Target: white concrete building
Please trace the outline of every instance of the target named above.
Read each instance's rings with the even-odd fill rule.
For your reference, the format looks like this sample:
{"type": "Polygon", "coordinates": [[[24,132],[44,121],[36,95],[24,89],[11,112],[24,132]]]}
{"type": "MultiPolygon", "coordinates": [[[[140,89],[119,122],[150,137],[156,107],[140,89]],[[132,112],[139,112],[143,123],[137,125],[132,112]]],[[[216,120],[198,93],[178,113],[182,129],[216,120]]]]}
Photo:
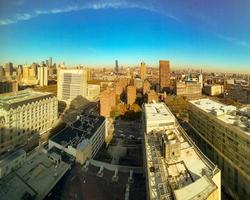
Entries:
{"type": "Polygon", "coordinates": [[[250,118],[247,114],[248,108],[239,110],[235,106],[227,105],[208,99],[200,99],[189,102],[189,122],[190,124],[196,132],[197,144],[200,144],[203,148],[203,150],[210,159],[219,166],[222,171],[222,182],[228,193],[236,199],[248,199],[250,196],[250,153],[250,118]]]}
{"type": "Polygon", "coordinates": [[[58,117],[58,102],[56,97],[51,93],[46,93],[38,92],[30,90],[24,90],[16,93],[10,93],[7,95],[2,95],[0,98],[0,153],[11,150],[18,146],[28,144],[33,138],[37,137],[50,129],[58,117]]]}
{"type": "Polygon", "coordinates": [[[42,86],[47,86],[48,84],[48,67],[46,66],[41,66],[39,67],[38,68],[38,77],[39,85],[42,86]]]}
{"type": "Polygon", "coordinates": [[[71,124],[69,124],[66,128],[59,132],[53,137],[49,141],[49,149],[56,148],[62,150],[76,159],[76,161],[82,164],[88,159],[93,158],[97,153],[101,147],[104,142],[107,130],[106,127],[106,120],[104,117],[89,115],[80,115],[76,121],[71,124]]]}
{"type": "Polygon", "coordinates": [[[222,85],[205,85],[203,89],[204,93],[210,96],[216,96],[222,94],[224,91],[224,86],[222,85]]]}
{"type": "Polygon", "coordinates": [[[148,133],[152,131],[153,130],[158,130],[173,129],[176,125],[176,120],[174,116],[170,111],[168,107],[163,103],[152,103],[150,104],[145,104],[144,107],[145,113],[145,117],[146,133],[148,133]]]}
{"type": "Polygon", "coordinates": [[[57,83],[58,91],[57,89],[57,94],[58,100],[64,101],[68,104],[78,96],[82,96],[83,98],[87,98],[87,70],[83,69],[64,69],[58,68],[57,83]]]}
{"type": "Polygon", "coordinates": [[[188,199],[211,200],[221,200],[221,180],[220,171],[197,147],[182,128],[178,124],[175,118],[165,104],[161,103],[144,104],[144,121],[145,125],[144,140],[144,160],[146,172],[146,179],[148,199],[153,200],[169,199],[184,200],[188,199]]]}

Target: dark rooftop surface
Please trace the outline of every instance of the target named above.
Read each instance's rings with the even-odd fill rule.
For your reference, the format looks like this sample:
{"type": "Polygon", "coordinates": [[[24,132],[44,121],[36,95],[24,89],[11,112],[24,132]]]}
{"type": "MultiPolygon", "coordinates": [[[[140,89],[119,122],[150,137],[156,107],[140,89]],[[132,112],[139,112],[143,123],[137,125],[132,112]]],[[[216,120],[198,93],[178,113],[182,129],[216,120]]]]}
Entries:
{"type": "Polygon", "coordinates": [[[79,119],[65,127],[64,129],[59,132],[53,137],[52,136],[51,140],[57,143],[62,145],[65,144],[65,145],[70,142],[73,147],[76,148],[79,143],[85,139],[90,139],[100,126],[105,120],[105,118],[100,116],[88,115],[84,114],[86,115],[82,115],[79,119]]]}
{"type": "MultiPolygon", "coordinates": [[[[67,173],[54,188],[51,192],[51,194],[44,199],[47,200],[53,200],[70,199],[93,200],[125,200],[125,189],[128,182],[129,173],[118,172],[119,177],[118,182],[113,182],[112,177],[115,173],[112,171],[104,170],[104,174],[102,178],[96,176],[99,168],[90,165],[87,173],[82,170],[80,165],[75,165],[70,172],[67,173]]],[[[129,200],[142,200],[146,199],[146,187],[145,178],[143,174],[139,174],[133,173],[134,183],[130,184],[130,189],[129,200]]]]}

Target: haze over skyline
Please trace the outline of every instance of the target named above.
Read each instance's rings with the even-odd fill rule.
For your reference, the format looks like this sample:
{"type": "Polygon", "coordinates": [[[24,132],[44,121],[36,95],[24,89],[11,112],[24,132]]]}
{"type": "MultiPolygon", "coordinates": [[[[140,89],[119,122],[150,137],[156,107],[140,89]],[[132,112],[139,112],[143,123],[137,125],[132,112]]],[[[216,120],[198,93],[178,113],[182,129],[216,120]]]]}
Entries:
{"type": "Polygon", "coordinates": [[[35,61],[40,61],[50,56],[54,58],[55,62],[65,62],[69,65],[80,65],[105,66],[114,65],[114,60],[118,59],[124,65],[136,65],[143,60],[150,65],[156,65],[160,59],[169,59],[174,66],[183,66],[214,69],[218,68],[233,71],[248,72],[250,67],[250,2],[246,0],[223,0],[219,1],[211,0],[189,0],[185,1],[177,0],[146,0],[142,1],[136,0],[100,0],[90,1],[66,0],[58,1],[38,0],[35,4],[28,0],[15,0],[11,1],[4,0],[0,1],[0,64],[11,61],[17,64],[31,63],[35,61]]]}

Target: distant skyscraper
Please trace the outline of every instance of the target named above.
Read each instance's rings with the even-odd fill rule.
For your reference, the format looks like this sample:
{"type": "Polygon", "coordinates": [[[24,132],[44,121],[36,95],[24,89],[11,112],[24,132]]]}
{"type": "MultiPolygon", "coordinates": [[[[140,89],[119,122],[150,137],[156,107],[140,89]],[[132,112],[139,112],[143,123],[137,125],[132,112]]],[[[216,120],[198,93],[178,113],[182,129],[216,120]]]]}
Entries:
{"type": "Polygon", "coordinates": [[[198,80],[201,85],[201,88],[203,88],[203,78],[202,69],[199,75],[199,80],[198,80]]]}
{"type": "Polygon", "coordinates": [[[116,59],[115,64],[115,72],[118,73],[119,71],[118,59],[117,61],[116,59]]]}
{"type": "Polygon", "coordinates": [[[53,63],[52,65],[52,57],[50,57],[49,60],[49,67],[52,67],[53,63]]]}
{"type": "Polygon", "coordinates": [[[5,76],[6,78],[10,78],[13,74],[14,68],[13,67],[13,63],[9,62],[11,63],[6,63],[5,66],[5,76]]]}
{"type": "Polygon", "coordinates": [[[169,87],[170,85],[170,65],[169,61],[165,61],[161,60],[159,62],[159,78],[160,86],[160,90],[163,90],[169,87]]]}
{"type": "Polygon", "coordinates": [[[38,75],[39,85],[42,86],[47,86],[48,84],[48,67],[46,66],[41,66],[39,67],[38,68],[38,75]]]}
{"type": "Polygon", "coordinates": [[[146,79],[147,69],[146,68],[146,64],[143,62],[141,62],[140,72],[141,76],[141,79],[144,79],[142,80],[146,79]]]}
{"type": "Polygon", "coordinates": [[[57,85],[58,89],[57,92],[58,100],[66,101],[64,102],[69,103],[77,97],[80,96],[87,98],[87,73],[86,69],[64,69],[58,68],[57,85]]]}

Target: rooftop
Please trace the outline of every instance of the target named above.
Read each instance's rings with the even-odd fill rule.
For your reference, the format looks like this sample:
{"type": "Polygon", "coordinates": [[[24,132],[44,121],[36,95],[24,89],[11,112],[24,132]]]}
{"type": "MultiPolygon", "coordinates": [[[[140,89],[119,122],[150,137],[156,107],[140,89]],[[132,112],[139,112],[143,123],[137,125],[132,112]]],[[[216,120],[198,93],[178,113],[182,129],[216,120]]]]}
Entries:
{"type": "Polygon", "coordinates": [[[0,181],[0,195],[2,199],[8,199],[17,200],[21,199],[25,197],[34,197],[34,199],[43,199],[48,193],[55,185],[66,172],[70,166],[62,161],[59,166],[55,167],[55,164],[49,159],[47,154],[40,152],[35,152],[29,156],[23,166],[2,179],[0,181]]]}
{"type": "Polygon", "coordinates": [[[105,118],[101,116],[98,116],[83,114],[74,122],[72,124],[68,124],[68,126],[59,132],[53,137],[49,140],[51,140],[59,144],[67,146],[70,145],[75,148],[86,139],[90,139],[105,120],[105,118]]]}
{"type": "Polygon", "coordinates": [[[239,128],[244,132],[250,135],[250,117],[241,113],[235,106],[222,104],[222,103],[214,101],[210,99],[204,98],[206,99],[202,99],[190,101],[190,103],[197,107],[205,112],[215,116],[215,118],[216,118],[225,123],[232,126],[239,128]]]}
{"type": "Polygon", "coordinates": [[[9,93],[0,96],[0,107],[4,107],[7,111],[8,110],[11,108],[15,108],[19,106],[27,103],[31,103],[49,97],[53,97],[54,95],[53,93],[45,92],[39,92],[28,89],[26,90],[10,93],[9,93]]]}
{"type": "Polygon", "coordinates": [[[11,154],[5,157],[3,158],[5,159],[0,160],[0,167],[1,167],[5,165],[11,161],[17,158],[22,155],[26,156],[26,152],[24,150],[20,149],[11,154]]]}
{"type": "Polygon", "coordinates": [[[162,120],[172,121],[176,119],[175,118],[174,116],[167,107],[164,103],[149,103],[151,104],[146,104],[144,105],[145,109],[145,113],[147,120],[151,120],[155,121],[162,120]]]}
{"type": "MultiPolygon", "coordinates": [[[[170,130],[163,130],[159,131],[155,130],[149,133],[145,133],[145,143],[148,174],[148,182],[151,193],[151,199],[191,199],[195,198],[200,199],[206,199],[211,193],[217,189],[217,185],[212,180],[212,178],[218,171],[214,164],[208,159],[200,151],[187,136],[183,129],[182,130],[177,124],[176,127],[170,130]],[[175,144],[177,141],[180,142],[180,155],[170,160],[165,160],[162,154],[161,139],[163,137],[167,139],[165,140],[171,144],[175,144]],[[202,187],[197,187],[197,185],[202,185],[202,187]]],[[[174,117],[167,107],[162,103],[158,103],[165,108],[164,111],[168,115],[174,117]]]]}

